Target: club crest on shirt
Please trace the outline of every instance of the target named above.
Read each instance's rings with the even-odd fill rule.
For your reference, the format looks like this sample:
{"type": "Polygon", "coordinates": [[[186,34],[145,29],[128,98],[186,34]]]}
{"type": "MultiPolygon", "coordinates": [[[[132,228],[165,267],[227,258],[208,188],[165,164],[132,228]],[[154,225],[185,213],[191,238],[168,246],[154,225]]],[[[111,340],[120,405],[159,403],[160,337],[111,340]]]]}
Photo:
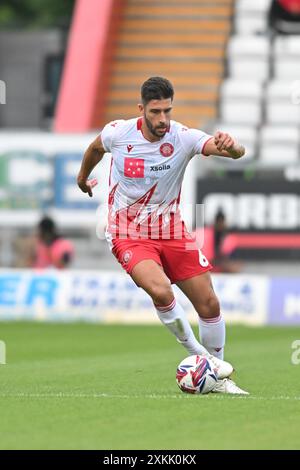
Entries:
{"type": "Polygon", "coordinates": [[[174,150],[174,148],[172,144],[168,143],[165,143],[160,146],[160,151],[161,155],[165,157],[169,157],[173,154],[174,150]]]}
{"type": "Polygon", "coordinates": [[[124,253],[122,259],[123,257],[123,261],[125,265],[126,264],[131,260],[132,256],[132,252],[129,250],[124,253]]]}

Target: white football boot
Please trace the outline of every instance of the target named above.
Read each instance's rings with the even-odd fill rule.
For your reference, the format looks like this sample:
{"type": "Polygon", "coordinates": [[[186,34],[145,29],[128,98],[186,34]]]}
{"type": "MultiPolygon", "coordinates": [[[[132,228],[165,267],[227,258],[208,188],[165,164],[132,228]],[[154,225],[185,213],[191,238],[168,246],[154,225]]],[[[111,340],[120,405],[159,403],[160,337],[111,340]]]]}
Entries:
{"type": "Polygon", "coordinates": [[[215,386],[211,392],[214,393],[234,394],[241,395],[249,395],[249,393],[248,392],[243,390],[236,385],[231,379],[226,378],[222,380],[218,380],[215,386]]]}
{"type": "Polygon", "coordinates": [[[234,370],[233,366],[229,363],[216,357],[212,355],[208,355],[207,358],[211,361],[214,366],[214,371],[216,374],[218,379],[223,379],[228,377],[232,374],[234,370]]]}

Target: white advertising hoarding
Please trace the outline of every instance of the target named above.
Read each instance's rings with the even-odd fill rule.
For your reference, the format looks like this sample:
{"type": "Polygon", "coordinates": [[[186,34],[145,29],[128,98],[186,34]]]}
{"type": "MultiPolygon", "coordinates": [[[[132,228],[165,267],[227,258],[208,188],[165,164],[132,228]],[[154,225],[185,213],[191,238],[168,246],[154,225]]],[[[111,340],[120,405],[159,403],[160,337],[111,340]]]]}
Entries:
{"type": "MultiPolygon", "coordinates": [[[[60,271],[0,270],[0,320],[16,320],[20,319],[46,321],[74,321],[130,323],[148,323],[159,322],[150,298],[143,290],[137,287],[126,273],[110,271],[60,271]]],[[[265,276],[237,275],[214,275],[214,286],[221,304],[221,309],[226,321],[232,323],[242,323],[250,325],[261,325],[266,323],[268,306],[269,279],[265,276]]],[[[197,315],[189,301],[175,285],[174,289],[177,297],[192,322],[197,322],[197,315]]]]}

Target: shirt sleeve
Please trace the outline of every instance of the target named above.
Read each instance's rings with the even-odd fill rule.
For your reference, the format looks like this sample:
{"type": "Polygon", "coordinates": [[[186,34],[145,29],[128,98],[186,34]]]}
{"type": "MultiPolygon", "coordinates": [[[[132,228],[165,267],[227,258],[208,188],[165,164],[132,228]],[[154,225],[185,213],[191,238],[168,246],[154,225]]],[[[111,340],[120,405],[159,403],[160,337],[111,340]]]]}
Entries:
{"type": "Polygon", "coordinates": [[[100,134],[102,143],[104,148],[106,152],[111,152],[114,142],[115,139],[118,134],[119,129],[120,125],[123,121],[124,120],[117,120],[109,123],[105,125],[100,134]]]}
{"type": "Polygon", "coordinates": [[[184,127],[179,131],[180,135],[180,139],[185,150],[190,156],[191,159],[194,155],[203,153],[205,145],[213,136],[206,133],[200,130],[196,129],[189,129],[184,127]]]}

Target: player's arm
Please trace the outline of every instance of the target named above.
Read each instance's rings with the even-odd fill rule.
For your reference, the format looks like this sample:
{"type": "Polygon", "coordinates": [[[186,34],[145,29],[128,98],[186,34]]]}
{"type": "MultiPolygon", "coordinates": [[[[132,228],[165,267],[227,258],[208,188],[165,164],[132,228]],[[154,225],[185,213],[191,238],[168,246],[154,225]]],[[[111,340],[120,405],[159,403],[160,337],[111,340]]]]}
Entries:
{"type": "Polygon", "coordinates": [[[234,159],[238,159],[242,157],[245,153],[245,148],[240,144],[232,137],[228,134],[220,131],[217,131],[213,137],[206,142],[204,149],[203,154],[207,156],[211,155],[222,156],[234,159]]]}
{"type": "Polygon", "coordinates": [[[106,152],[103,146],[102,141],[99,135],[89,146],[85,152],[82,161],[80,170],[77,177],[77,183],[79,187],[84,193],[88,193],[91,198],[92,196],[92,189],[97,183],[96,179],[88,180],[90,174],[94,168],[101,160],[106,152]]]}

